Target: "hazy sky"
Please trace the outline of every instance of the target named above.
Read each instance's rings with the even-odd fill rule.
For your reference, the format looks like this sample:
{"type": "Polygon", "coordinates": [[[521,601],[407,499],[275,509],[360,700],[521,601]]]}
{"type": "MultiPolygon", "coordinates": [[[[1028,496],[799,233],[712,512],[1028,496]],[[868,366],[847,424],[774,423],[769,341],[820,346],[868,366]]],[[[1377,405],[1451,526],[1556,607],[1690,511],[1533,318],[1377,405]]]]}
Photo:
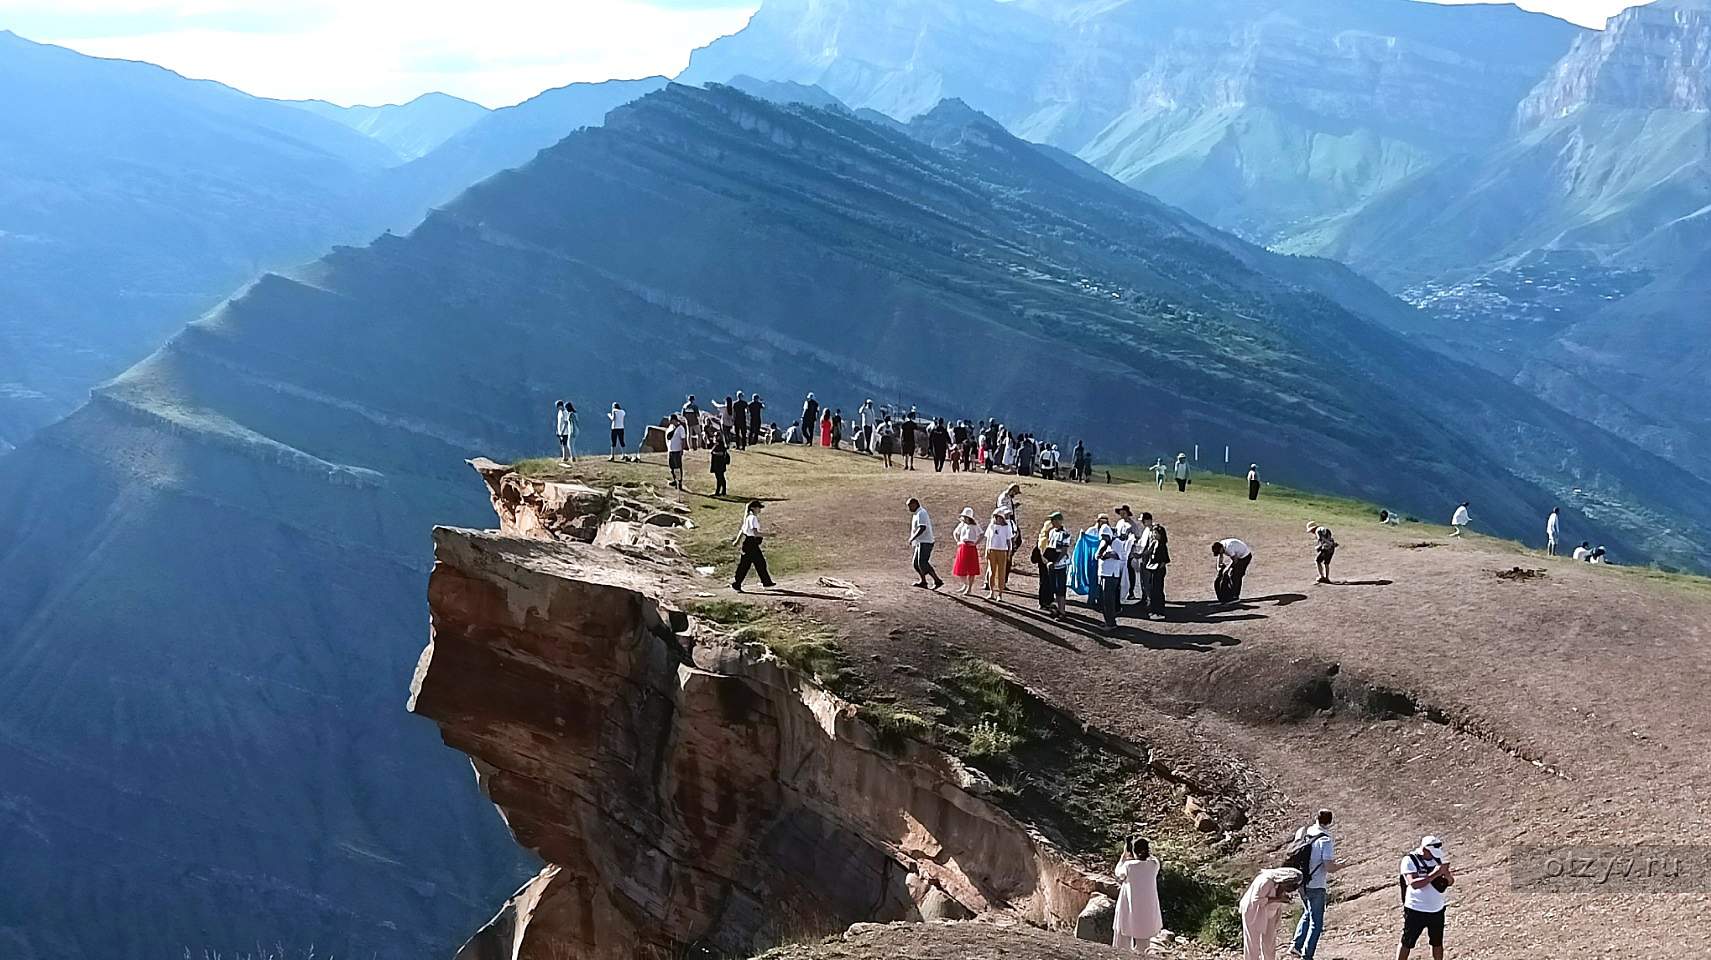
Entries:
{"type": "MultiPolygon", "coordinates": [[[[743,27],[759,0],[250,0],[0,0],[0,26],[35,40],[60,44],[89,54],[152,61],[192,77],[214,79],[258,95],[288,98],[323,98],[346,104],[399,102],[433,89],[496,106],[514,103],[547,88],[575,81],[674,74],[686,64],[690,50],[743,27]]],[[[1520,0],[1519,5],[1594,26],[1636,0],[1520,0]]]]}

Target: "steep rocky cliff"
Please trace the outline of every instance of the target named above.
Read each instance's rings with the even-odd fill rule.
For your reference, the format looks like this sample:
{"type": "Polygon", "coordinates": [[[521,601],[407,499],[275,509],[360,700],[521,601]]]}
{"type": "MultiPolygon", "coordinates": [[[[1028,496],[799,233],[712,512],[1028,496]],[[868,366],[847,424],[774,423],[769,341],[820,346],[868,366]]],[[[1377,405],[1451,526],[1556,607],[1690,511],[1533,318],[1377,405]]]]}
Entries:
{"type": "Polygon", "coordinates": [[[1610,20],[1605,30],[1578,36],[1572,49],[1519,105],[1516,122],[1524,129],[1565,116],[1593,104],[1619,109],[1701,112],[1711,110],[1711,6],[1699,0],[1661,0],[1625,10],[1610,20]]]}
{"type": "Polygon", "coordinates": [[[519,487],[514,475],[489,478],[504,527],[537,531],[536,537],[443,528],[435,530],[435,568],[428,587],[433,633],[412,681],[411,710],[438,721],[446,743],[471,755],[484,791],[500,809],[517,840],[549,864],[459,953],[460,960],[639,957],[749,954],[766,945],[863,921],[965,917],[996,912],[1051,926],[1071,925],[1101,884],[978,793],[985,780],[938,751],[914,741],[884,745],[852,707],[768,656],[667,608],[656,598],[665,574],[659,564],[549,533],[553,516],[601,508],[576,490],[536,483],[532,503],[508,502],[500,491],[519,487]]]}

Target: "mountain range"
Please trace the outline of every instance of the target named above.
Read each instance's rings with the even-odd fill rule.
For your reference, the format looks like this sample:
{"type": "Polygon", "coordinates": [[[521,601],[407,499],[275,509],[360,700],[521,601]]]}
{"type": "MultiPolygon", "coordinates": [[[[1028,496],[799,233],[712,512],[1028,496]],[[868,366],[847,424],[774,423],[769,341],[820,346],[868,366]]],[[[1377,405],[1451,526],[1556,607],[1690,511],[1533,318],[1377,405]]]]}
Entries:
{"type": "Polygon", "coordinates": [[[1428,510],[1468,496],[1501,532],[1525,533],[1558,497],[1555,454],[1642,469],[1585,470],[1573,479],[1611,503],[1658,502],[1665,489],[1694,492],[1654,526],[1618,510],[1569,513],[1569,526],[1658,551],[1689,550],[1711,527],[1710,499],[1691,477],[1541,403],[1499,377],[1411,344],[1372,317],[1408,309],[1337,263],[1268,253],[1123,186],[1062,152],[1024,142],[961,102],[948,100],[902,127],[836,107],[778,106],[730,88],[671,86],[644,97],[430,214],[414,232],[339,250],[300,270],[266,275],[0,461],[0,690],[0,756],[10,895],[0,918],[8,956],[139,958],[289,939],[346,955],[442,955],[528,872],[460,761],[398,708],[422,634],[423,536],[432,523],[478,524],[488,509],[460,460],[476,451],[510,458],[550,448],[552,400],[576,399],[589,432],[613,398],[645,417],[692,391],[759,390],[782,418],[805,391],[893,397],[972,417],[994,412],[1063,439],[1086,438],[1100,457],[1224,442],[1266,465],[1268,476],[1428,510]]]}
{"type": "Polygon", "coordinates": [[[1217,226],[1280,250],[1338,258],[1423,309],[1394,328],[1460,358],[1485,365],[1568,412],[1629,437],[1704,478],[1711,477],[1711,424],[1695,394],[1711,367],[1711,330],[1703,321],[1707,204],[1711,202],[1706,93],[1711,86],[1711,22],[1701,0],[1666,0],[1626,10],[1597,32],[1504,5],[1445,6],[1401,0],[1145,0],[1062,2],[1047,0],[768,0],[746,30],[697,51],[681,80],[716,80],[735,74],[818,85],[850,104],[907,119],[943,96],[961,97],[1023,137],[1056,146],[1217,226]]]}

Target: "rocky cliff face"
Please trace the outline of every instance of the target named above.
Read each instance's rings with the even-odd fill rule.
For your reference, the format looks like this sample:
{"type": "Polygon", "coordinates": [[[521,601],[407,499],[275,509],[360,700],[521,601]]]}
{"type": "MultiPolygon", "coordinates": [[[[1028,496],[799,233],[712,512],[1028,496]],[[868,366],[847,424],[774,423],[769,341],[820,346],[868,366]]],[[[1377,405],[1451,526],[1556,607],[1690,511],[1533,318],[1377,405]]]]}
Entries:
{"type": "Polygon", "coordinates": [[[1517,123],[1523,130],[1566,116],[1592,103],[1615,109],[1699,112],[1711,111],[1711,6],[1701,2],[1666,1],[1630,8],[1611,20],[1604,31],[1580,35],[1572,49],[1518,106],[1517,123]]]}
{"type": "MultiPolygon", "coordinates": [[[[1101,884],[976,792],[982,779],[942,753],[918,743],[883,747],[852,707],[758,651],[713,632],[655,600],[660,568],[616,551],[565,540],[441,528],[435,531],[436,564],[429,588],[433,633],[412,681],[411,710],[438,722],[446,743],[472,756],[483,791],[498,805],[517,840],[549,864],[459,954],[460,960],[642,957],[750,953],[767,943],[871,920],[908,920],[999,913],[1042,924],[1071,925],[1101,884]]],[[[500,513],[507,527],[546,530],[533,506],[500,513]]],[[[541,491],[550,502],[562,493],[546,483],[541,491]]]]}

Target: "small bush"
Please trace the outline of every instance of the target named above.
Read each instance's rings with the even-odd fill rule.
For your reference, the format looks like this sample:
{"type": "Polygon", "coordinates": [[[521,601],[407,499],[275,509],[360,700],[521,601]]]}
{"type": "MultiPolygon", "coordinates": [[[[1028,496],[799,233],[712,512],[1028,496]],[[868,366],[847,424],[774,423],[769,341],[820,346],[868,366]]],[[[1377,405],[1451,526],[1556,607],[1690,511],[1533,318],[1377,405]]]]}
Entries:
{"type": "Polygon", "coordinates": [[[974,759],[1002,759],[1008,757],[1020,741],[1019,737],[1004,730],[991,721],[981,721],[971,726],[967,732],[968,739],[967,756],[974,759]]]}
{"type": "Polygon", "coordinates": [[[858,710],[858,716],[874,728],[881,745],[893,751],[901,750],[909,739],[925,741],[929,740],[935,728],[934,722],[918,714],[887,704],[863,704],[858,710]]]}

